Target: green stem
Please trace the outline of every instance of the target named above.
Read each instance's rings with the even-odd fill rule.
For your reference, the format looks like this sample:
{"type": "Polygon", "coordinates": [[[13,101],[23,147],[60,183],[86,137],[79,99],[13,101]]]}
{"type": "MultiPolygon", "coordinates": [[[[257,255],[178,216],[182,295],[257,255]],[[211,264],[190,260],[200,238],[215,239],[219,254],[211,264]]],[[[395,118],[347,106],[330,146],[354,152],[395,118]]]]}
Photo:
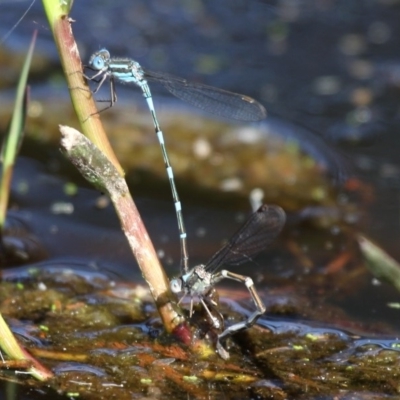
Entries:
{"type": "Polygon", "coordinates": [[[70,92],[71,100],[80,123],[83,134],[89,138],[108,158],[113,163],[120,175],[124,175],[123,170],[112,149],[102,124],[94,101],[91,93],[83,77],[83,70],[78,48],[73,35],[71,21],[68,15],[70,2],[65,2],[58,0],[43,0],[44,7],[59,53],[64,72],[70,92]]]}
{"type": "Polygon", "coordinates": [[[13,360],[23,360],[32,366],[28,367],[28,372],[37,379],[41,381],[45,381],[49,379],[53,376],[52,372],[47,369],[42,365],[25,350],[23,348],[18,342],[13,335],[11,331],[1,315],[0,313],[0,327],[1,347],[4,352],[13,360]]]}

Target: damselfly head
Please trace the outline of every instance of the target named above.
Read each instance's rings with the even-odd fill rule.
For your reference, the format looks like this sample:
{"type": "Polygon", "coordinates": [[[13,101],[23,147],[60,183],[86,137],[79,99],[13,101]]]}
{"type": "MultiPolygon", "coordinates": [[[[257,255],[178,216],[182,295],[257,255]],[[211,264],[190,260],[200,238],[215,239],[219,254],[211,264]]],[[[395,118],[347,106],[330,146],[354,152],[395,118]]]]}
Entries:
{"type": "Polygon", "coordinates": [[[99,71],[105,68],[106,64],[106,60],[107,62],[110,58],[110,54],[109,51],[105,49],[101,49],[101,50],[97,52],[92,55],[89,61],[89,65],[94,69],[99,71]]]}
{"type": "Polygon", "coordinates": [[[182,283],[183,283],[181,278],[175,278],[170,281],[170,287],[172,292],[177,294],[182,292],[182,283]]]}

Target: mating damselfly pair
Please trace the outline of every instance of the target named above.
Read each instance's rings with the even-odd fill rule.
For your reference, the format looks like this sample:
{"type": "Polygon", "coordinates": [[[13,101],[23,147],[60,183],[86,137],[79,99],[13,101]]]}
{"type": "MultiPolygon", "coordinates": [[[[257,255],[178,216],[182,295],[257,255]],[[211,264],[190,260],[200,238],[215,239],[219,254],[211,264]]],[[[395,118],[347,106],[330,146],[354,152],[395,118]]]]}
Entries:
{"type": "Polygon", "coordinates": [[[222,331],[218,338],[217,346],[220,355],[227,359],[228,354],[220,344],[220,340],[233,333],[251,326],[265,310],[264,306],[254,287],[253,281],[248,277],[232,273],[225,270],[217,271],[223,264],[232,265],[241,264],[264,249],[280,232],[285,222],[285,213],[279,206],[262,206],[252,215],[238,232],[205,264],[189,269],[189,259],[186,241],[187,237],[182,213],[182,209],[175,183],[173,172],[165,145],[164,136],[157,118],[148,81],[154,81],[160,83],[175,96],[199,108],[223,117],[246,121],[257,121],[266,117],[265,107],[250,97],[201,84],[195,83],[164,73],[147,71],[142,68],[138,62],[128,58],[113,58],[107,49],[102,49],[92,55],[87,68],[95,72],[91,77],[84,76],[89,80],[99,83],[93,92],[97,92],[106,80],[109,79],[111,93],[110,104],[104,110],[113,106],[117,99],[115,88],[115,81],[126,83],[132,83],[140,87],[148,105],[160,146],[170,184],[172,195],[174,201],[180,235],[181,251],[181,262],[182,274],[180,278],[171,280],[171,288],[173,292],[189,294],[192,298],[198,296],[206,311],[213,326],[218,329],[221,325],[206,303],[211,297],[211,293],[215,284],[225,278],[243,282],[248,289],[256,306],[257,310],[243,322],[235,324],[222,331]]]}

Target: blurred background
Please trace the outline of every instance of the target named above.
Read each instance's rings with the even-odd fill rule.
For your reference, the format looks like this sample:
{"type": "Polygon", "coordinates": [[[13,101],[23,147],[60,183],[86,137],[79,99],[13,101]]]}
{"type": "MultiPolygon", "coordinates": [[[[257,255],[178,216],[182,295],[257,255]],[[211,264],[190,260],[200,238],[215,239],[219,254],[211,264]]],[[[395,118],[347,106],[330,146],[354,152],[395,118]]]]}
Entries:
{"type": "MultiPolygon", "coordinates": [[[[261,193],[264,202],[280,204],[288,212],[288,230],[285,243],[295,240],[290,252],[304,271],[315,265],[322,267],[341,250],[349,248],[347,233],[359,231],[367,234],[398,260],[400,163],[399,150],[400,36],[400,2],[395,0],[335,1],[192,0],[144,1],[112,0],[108,1],[76,0],[71,13],[72,25],[82,59],[88,61],[92,53],[105,46],[113,56],[133,58],[150,70],[163,71],[197,82],[252,96],[266,107],[269,117],[264,121],[247,125],[207,115],[175,98],[156,85],[151,86],[157,111],[177,180],[189,236],[189,248],[192,259],[204,262],[236,228],[250,211],[254,193],[261,193]],[[329,256],[303,256],[309,249],[330,251],[329,256]],[[322,229],[327,238],[306,229],[322,229]],[[336,242],[339,233],[345,233],[346,239],[336,242]],[[306,228],[297,228],[306,220],[306,228]]],[[[40,30],[31,75],[31,101],[22,154],[44,163],[39,170],[53,175],[44,182],[31,176],[36,167],[22,165],[17,176],[37,184],[37,193],[26,198],[14,197],[19,207],[28,209],[31,220],[40,215],[40,222],[35,225],[36,232],[54,225],[57,217],[69,224],[70,217],[53,213],[48,221],[48,195],[52,193],[54,175],[87,186],[58,152],[58,124],[77,125],[55,48],[40,1],[1,1],[0,6],[0,89],[1,107],[0,130],[5,131],[12,108],[15,84],[33,29],[40,30]]],[[[117,84],[118,103],[102,114],[113,145],[124,166],[131,189],[141,208],[164,263],[176,272],[179,261],[178,235],[169,187],[152,122],[140,90],[117,84]]],[[[76,219],[98,232],[104,227],[119,230],[111,210],[108,218],[87,212],[94,203],[81,194],[75,207],[76,219]]],[[[122,274],[132,275],[129,255],[118,233],[115,240],[104,239],[104,258],[122,274]]],[[[69,233],[68,240],[51,241],[51,254],[80,255],[83,248],[75,242],[68,246],[76,233],[69,233]]],[[[109,88],[105,85],[96,98],[109,99],[109,88]]],[[[61,231],[69,232],[66,224],[61,231]]]]}
{"type": "MultiPolygon", "coordinates": [[[[235,232],[259,201],[281,205],[288,215],[286,227],[274,245],[255,260],[249,260],[249,272],[267,306],[267,316],[287,321],[317,321],[315,325],[365,333],[369,337],[383,333],[392,338],[398,337],[398,278],[388,284],[367,269],[368,257],[360,245],[366,236],[395,259],[400,260],[400,160],[399,151],[400,105],[400,0],[161,0],[75,0],[71,14],[72,26],[82,60],[87,63],[92,54],[105,46],[113,57],[130,57],[149,70],[164,72],[253,97],[265,106],[269,116],[262,122],[246,123],[224,120],[204,113],[169,95],[164,89],[150,83],[155,105],[177,182],[187,229],[191,266],[204,262],[235,232]]],[[[143,284],[111,206],[79,176],[59,152],[59,123],[79,128],[41,2],[0,0],[0,133],[5,133],[13,107],[16,83],[34,28],[39,32],[30,79],[31,90],[26,133],[14,177],[9,217],[12,232],[27,231],[35,267],[106,270],[114,277],[143,284]]],[[[180,249],[174,208],[160,150],[149,113],[139,88],[117,85],[118,103],[101,115],[113,146],[126,171],[129,185],[164,266],[170,276],[179,274],[180,249]]],[[[239,290],[235,292],[221,283],[221,298],[240,298],[239,290]]],[[[108,100],[110,93],[106,83],[95,99],[108,100]]],[[[271,321],[264,317],[258,322],[271,330],[271,321]]],[[[28,242],[13,232],[10,240],[28,242]]],[[[376,343],[383,348],[388,344],[378,338],[376,343]]],[[[384,265],[384,256],[380,255],[376,264],[384,265]]],[[[19,270],[7,272],[18,277],[19,270]]],[[[248,271],[239,266],[235,272],[248,271]]],[[[99,110],[107,104],[98,102],[99,110]]]]}

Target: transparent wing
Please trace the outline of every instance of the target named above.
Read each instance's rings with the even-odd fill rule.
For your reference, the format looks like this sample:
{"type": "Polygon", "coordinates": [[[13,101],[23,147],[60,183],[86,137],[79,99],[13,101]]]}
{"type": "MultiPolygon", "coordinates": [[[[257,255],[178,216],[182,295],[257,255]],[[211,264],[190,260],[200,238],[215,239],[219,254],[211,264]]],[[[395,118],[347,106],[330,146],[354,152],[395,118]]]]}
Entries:
{"type": "Polygon", "coordinates": [[[209,86],[190,82],[184,79],[180,78],[165,73],[146,71],[145,72],[145,78],[150,81],[156,81],[160,83],[172,94],[188,103],[205,111],[225,117],[245,121],[258,121],[266,118],[266,110],[260,103],[250,97],[209,86]]]}
{"type": "Polygon", "coordinates": [[[244,224],[230,239],[227,244],[218,251],[208,262],[205,267],[206,271],[213,273],[223,264],[232,265],[238,265],[249,260],[252,257],[256,255],[274,240],[281,231],[286,221],[286,215],[282,208],[275,206],[262,205],[256,212],[252,214],[244,224]]]}

